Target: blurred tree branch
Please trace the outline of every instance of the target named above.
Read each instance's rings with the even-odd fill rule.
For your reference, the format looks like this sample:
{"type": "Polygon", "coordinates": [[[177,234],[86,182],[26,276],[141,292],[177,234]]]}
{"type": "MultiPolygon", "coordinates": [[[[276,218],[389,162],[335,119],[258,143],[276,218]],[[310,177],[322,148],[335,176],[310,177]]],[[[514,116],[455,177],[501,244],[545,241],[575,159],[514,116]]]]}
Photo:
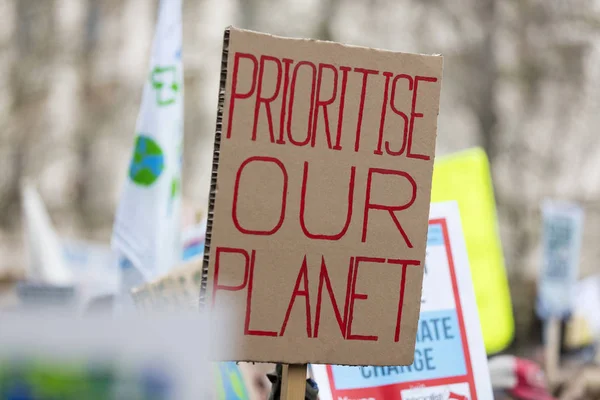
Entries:
{"type": "Polygon", "coordinates": [[[335,17],[338,12],[342,0],[321,0],[320,5],[320,10],[319,14],[320,18],[317,29],[316,37],[322,40],[331,41],[335,41],[335,35],[333,25],[335,21],[335,17]]]}
{"type": "Polygon", "coordinates": [[[75,141],[75,149],[77,160],[77,165],[75,183],[75,192],[74,205],[84,226],[89,225],[89,210],[87,206],[90,193],[90,180],[93,174],[92,167],[94,136],[98,121],[94,114],[97,112],[98,106],[95,101],[93,80],[93,63],[100,26],[99,19],[101,11],[98,2],[94,0],[87,0],[85,10],[85,25],[82,57],[82,67],[80,73],[80,79],[82,83],[82,98],[81,113],[79,117],[79,127],[75,141]]]}
{"type": "Polygon", "coordinates": [[[18,0],[16,4],[16,48],[17,60],[11,67],[10,89],[12,101],[10,114],[12,131],[9,135],[12,150],[6,188],[0,196],[0,225],[10,227],[15,224],[19,215],[20,195],[20,187],[21,179],[31,166],[33,160],[28,159],[31,145],[36,143],[36,139],[33,133],[37,130],[36,123],[40,123],[40,116],[44,115],[50,80],[46,70],[39,67],[49,65],[54,53],[54,39],[55,35],[54,22],[54,0],[48,0],[41,3],[34,0],[18,0]]]}

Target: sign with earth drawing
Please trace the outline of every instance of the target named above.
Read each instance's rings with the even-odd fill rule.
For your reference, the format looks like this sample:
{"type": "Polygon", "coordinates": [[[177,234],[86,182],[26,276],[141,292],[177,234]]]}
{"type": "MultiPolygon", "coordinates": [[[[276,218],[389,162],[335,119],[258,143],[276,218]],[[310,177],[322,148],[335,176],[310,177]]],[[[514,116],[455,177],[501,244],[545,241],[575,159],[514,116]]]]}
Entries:
{"type": "Polygon", "coordinates": [[[134,151],[129,165],[128,176],[117,212],[112,241],[116,251],[143,274],[145,280],[151,280],[165,273],[181,262],[182,247],[180,238],[182,144],[183,140],[183,78],[181,24],[181,0],[161,0],[150,65],[144,88],[141,105],[135,129],[134,151]]]}

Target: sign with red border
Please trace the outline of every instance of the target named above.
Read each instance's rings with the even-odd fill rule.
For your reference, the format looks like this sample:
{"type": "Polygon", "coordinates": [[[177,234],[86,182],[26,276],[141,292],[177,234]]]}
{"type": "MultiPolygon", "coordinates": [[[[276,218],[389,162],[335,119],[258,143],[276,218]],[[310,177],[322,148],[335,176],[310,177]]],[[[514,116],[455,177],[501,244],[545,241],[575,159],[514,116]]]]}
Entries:
{"type": "Polygon", "coordinates": [[[427,242],[427,252],[420,317],[417,331],[414,361],[410,366],[361,366],[313,365],[313,371],[321,389],[323,400],[395,399],[408,400],[472,400],[492,398],[492,392],[484,346],[477,311],[465,245],[460,224],[460,216],[455,202],[432,204],[430,215],[427,242]]]}

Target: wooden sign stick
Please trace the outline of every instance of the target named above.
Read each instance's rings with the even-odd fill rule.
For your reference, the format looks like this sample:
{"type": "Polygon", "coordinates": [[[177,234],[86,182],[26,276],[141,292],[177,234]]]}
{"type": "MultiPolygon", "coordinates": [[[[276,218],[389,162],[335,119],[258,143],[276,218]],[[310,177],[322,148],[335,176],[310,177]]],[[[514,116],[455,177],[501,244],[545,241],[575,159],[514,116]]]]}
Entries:
{"type": "Polygon", "coordinates": [[[560,329],[561,327],[560,320],[556,318],[551,318],[545,322],[546,337],[545,350],[545,367],[546,377],[549,386],[553,391],[559,383],[560,344],[560,329]]]}
{"type": "Polygon", "coordinates": [[[306,364],[283,364],[282,377],[281,400],[304,400],[306,392],[307,366],[306,364]]]}

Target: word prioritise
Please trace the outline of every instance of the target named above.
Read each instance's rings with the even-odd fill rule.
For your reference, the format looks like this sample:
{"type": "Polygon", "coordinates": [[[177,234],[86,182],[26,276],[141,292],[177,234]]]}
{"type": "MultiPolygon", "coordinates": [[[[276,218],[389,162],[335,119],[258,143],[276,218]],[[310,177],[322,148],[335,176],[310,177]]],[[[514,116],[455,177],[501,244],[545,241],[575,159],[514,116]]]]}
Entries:
{"type": "Polygon", "coordinates": [[[342,151],[341,145],[348,79],[350,74],[359,74],[362,80],[353,152],[359,152],[365,102],[367,96],[373,95],[369,92],[369,81],[380,74],[385,78],[384,90],[380,95],[382,100],[381,115],[377,144],[373,151],[375,155],[405,156],[409,158],[429,160],[430,156],[413,153],[412,148],[415,120],[425,116],[416,109],[419,83],[437,82],[437,78],[418,75],[414,76],[357,67],[339,66],[323,63],[316,64],[310,61],[300,61],[296,63],[291,59],[263,55],[257,58],[254,54],[238,53],[234,54],[233,81],[226,138],[232,138],[232,123],[236,105],[239,101],[254,97],[255,104],[251,140],[256,141],[258,133],[258,121],[261,111],[266,113],[270,141],[281,145],[286,144],[297,146],[316,146],[318,120],[321,115],[325,122],[324,134],[327,147],[334,151],[342,151]],[[299,74],[304,72],[310,74],[310,92],[307,128],[294,133],[292,127],[299,74]],[[384,140],[385,123],[388,111],[398,116],[403,120],[401,145],[394,150],[389,140],[384,140]],[[240,71],[242,60],[251,63],[252,79],[250,88],[244,91],[238,87],[237,78],[240,71]],[[399,110],[396,105],[396,95],[401,89],[411,93],[412,100],[410,110],[399,110]],[[264,87],[265,75],[269,64],[276,69],[276,82],[272,91],[267,94],[264,87]],[[336,103],[338,107],[337,124],[335,131],[331,126],[329,108],[336,103]],[[271,104],[280,99],[279,109],[273,110],[271,104]],[[326,79],[326,73],[330,78],[326,79]]]}
{"type": "Polygon", "coordinates": [[[242,309],[234,334],[244,347],[239,356],[246,360],[307,361],[322,358],[318,351],[329,351],[329,356],[320,361],[358,365],[372,360],[367,348],[380,351],[391,345],[400,355],[380,356],[381,362],[412,362],[414,338],[410,332],[416,329],[427,233],[429,200],[441,77],[441,57],[404,54],[319,42],[279,38],[234,29],[229,43],[220,104],[222,130],[216,153],[216,180],[213,184],[214,205],[209,244],[207,300],[212,305],[231,301],[242,309]],[[270,342],[269,338],[282,338],[272,343],[293,343],[282,354],[259,347],[270,342]],[[336,345],[347,346],[342,353],[336,345]]]}

